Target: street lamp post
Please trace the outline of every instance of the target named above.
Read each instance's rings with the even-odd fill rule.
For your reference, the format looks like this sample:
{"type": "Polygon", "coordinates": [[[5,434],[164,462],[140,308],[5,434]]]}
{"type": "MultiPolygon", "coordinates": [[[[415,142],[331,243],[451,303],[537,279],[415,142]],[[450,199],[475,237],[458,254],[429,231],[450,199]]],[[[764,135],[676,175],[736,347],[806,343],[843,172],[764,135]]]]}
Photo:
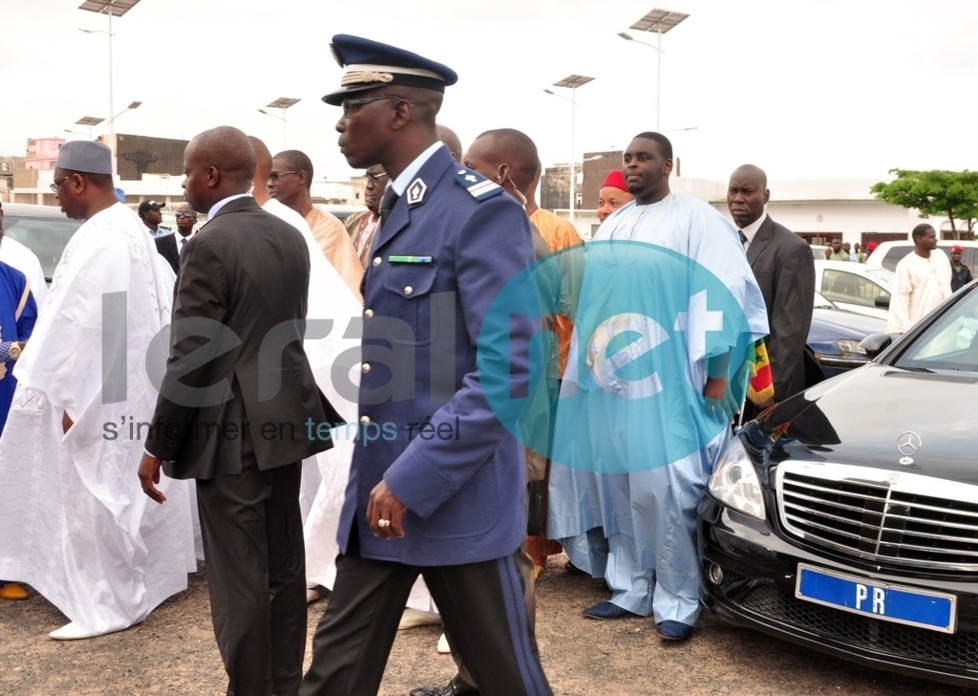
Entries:
{"type": "Polygon", "coordinates": [[[113,91],[114,87],[113,72],[113,43],[112,20],[113,16],[121,17],[134,7],[141,0],[86,0],[79,7],[79,9],[107,15],[108,21],[108,28],[107,32],[96,30],[79,29],[85,33],[108,33],[109,65],[108,73],[109,77],[108,106],[109,122],[109,145],[112,150],[112,172],[114,177],[117,172],[117,165],[114,124],[114,106],[113,91]]]}
{"type": "Polygon", "coordinates": [[[653,9],[629,28],[639,31],[653,32],[657,34],[657,46],[634,38],[625,32],[619,32],[618,36],[628,41],[633,41],[654,49],[657,53],[657,85],[656,108],[656,131],[660,133],[661,97],[661,73],[662,35],[668,32],[688,17],[688,14],[659,9],[653,9]]]}
{"type": "Polygon", "coordinates": [[[287,131],[286,110],[301,100],[301,99],[281,97],[266,105],[267,108],[276,108],[281,110],[281,116],[269,112],[262,109],[257,109],[261,113],[276,118],[282,121],[283,137],[283,150],[287,149],[287,131]]]}
{"type": "Polygon", "coordinates": [[[570,101],[572,108],[571,139],[571,148],[569,168],[569,220],[571,224],[575,225],[576,191],[575,168],[575,151],[576,145],[575,141],[576,129],[576,89],[594,80],[596,78],[573,74],[553,84],[552,86],[570,88],[572,96],[569,100],[565,97],[559,95],[548,89],[543,90],[549,94],[570,101]]]}

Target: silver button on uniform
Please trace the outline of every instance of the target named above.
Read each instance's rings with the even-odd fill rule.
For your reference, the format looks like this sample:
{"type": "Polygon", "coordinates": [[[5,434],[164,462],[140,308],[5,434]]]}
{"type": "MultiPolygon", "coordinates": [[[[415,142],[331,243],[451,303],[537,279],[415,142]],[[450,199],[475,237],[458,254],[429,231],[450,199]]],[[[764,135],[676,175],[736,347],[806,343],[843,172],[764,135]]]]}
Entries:
{"type": "Polygon", "coordinates": [[[405,286],[404,290],[404,294],[410,296],[413,292],[413,287],[411,286],[405,286]]]}
{"type": "Polygon", "coordinates": [[[382,263],[382,258],[380,257],[375,257],[372,262],[372,266],[376,267],[380,266],[382,263]]]}
{"type": "Polygon", "coordinates": [[[368,363],[363,363],[361,367],[361,370],[363,374],[367,374],[369,373],[371,369],[371,365],[368,363]]]}

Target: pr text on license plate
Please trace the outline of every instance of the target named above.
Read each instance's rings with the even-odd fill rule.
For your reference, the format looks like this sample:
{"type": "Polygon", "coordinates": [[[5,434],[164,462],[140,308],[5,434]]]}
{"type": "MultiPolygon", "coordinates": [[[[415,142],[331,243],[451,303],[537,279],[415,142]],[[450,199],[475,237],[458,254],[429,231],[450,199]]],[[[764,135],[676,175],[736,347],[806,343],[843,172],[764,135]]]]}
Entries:
{"type": "Polygon", "coordinates": [[[858,577],[825,570],[800,563],[797,572],[795,596],[800,599],[885,621],[909,625],[950,634],[956,632],[956,596],[912,588],[885,584],[858,577]]]}

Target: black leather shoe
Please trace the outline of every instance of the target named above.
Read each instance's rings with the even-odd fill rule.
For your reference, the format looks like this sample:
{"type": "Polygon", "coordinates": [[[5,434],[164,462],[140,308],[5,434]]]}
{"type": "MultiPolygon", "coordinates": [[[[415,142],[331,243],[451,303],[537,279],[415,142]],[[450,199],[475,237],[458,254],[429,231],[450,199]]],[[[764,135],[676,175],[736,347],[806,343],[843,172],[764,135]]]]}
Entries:
{"type": "Polygon", "coordinates": [[[454,680],[445,686],[426,686],[415,689],[410,692],[409,696],[479,696],[479,692],[477,691],[461,687],[454,680]]]}

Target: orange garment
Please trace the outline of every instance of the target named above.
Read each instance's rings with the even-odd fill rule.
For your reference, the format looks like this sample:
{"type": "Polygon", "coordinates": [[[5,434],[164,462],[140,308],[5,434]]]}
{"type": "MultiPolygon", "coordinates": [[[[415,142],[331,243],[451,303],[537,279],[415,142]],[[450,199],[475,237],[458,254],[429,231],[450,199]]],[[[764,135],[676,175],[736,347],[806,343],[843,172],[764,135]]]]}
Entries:
{"type": "MultiPolygon", "coordinates": [[[[529,218],[553,252],[583,243],[574,226],[568,221],[547,210],[537,209],[529,218]]],[[[566,367],[573,326],[571,318],[559,313],[555,318],[554,330],[559,342],[559,376],[563,376],[566,367]]],[[[562,294],[572,294],[574,289],[566,286],[574,280],[563,276],[561,280],[562,294]]]]}
{"type": "Polygon", "coordinates": [[[314,206],[305,217],[313,235],[327,259],[339,273],[358,299],[362,302],[360,287],[364,271],[343,222],[330,213],[314,206]]]}

